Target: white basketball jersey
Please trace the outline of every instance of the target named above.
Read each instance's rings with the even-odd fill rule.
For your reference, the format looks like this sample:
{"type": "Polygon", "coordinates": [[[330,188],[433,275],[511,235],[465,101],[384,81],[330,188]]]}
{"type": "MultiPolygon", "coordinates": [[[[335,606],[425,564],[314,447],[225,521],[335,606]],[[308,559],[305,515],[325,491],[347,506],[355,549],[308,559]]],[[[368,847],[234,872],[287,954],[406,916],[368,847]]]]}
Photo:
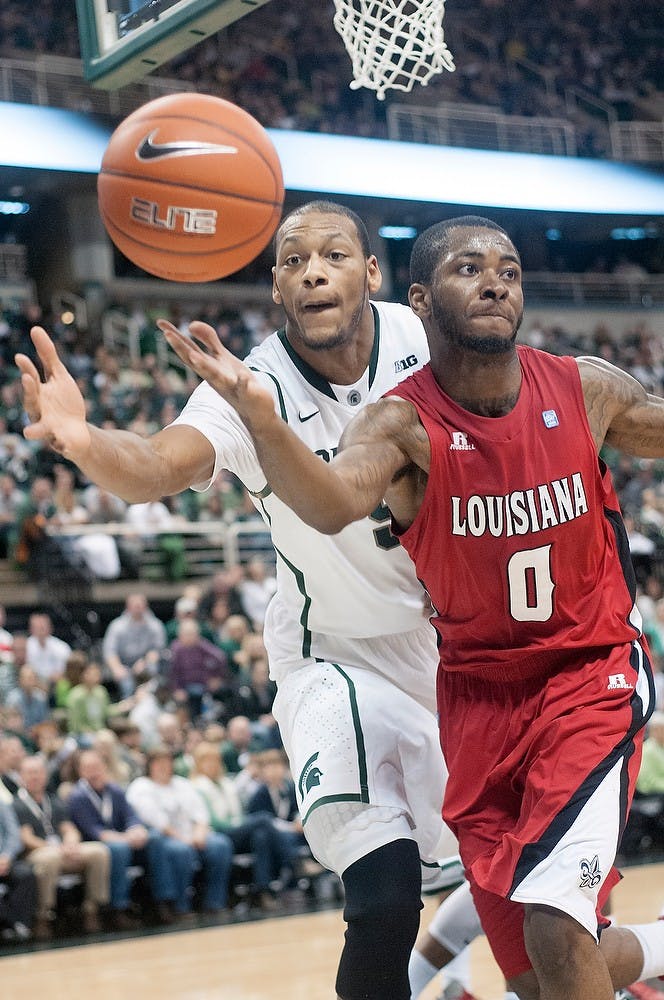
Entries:
{"type": "MultiPolygon", "coordinates": [[[[196,389],[175,423],[189,424],[203,433],[215,447],[216,461],[212,481],[222,467],[235,473],[253,495],[255,505],[269,526],[277,555],[278,591],[266,624],[265,640],[270,651],[271,631],[280,650],[288,646],[300,657],[328,655],[332,637],[365,639],[421,629],[424,617],[424,593],[408,556],[390,533],[388,508],[381,507],[370,517],[350,525],[337,535],[324,535],[307,526],[269,490],[247,430],[233,409],[205,382],[196,389]]],[[[341,434],[360,407],[378,400],[386,391],[427,362],[430,354],[422,325],[409,308],[395,303],[374,303],[375,337],[369,365],[357,384],[332,387],[293,351],[283,330],[274,333],[250,353],[245,363],[261,374],[274,395],[277,409],[296,434],[326,462],[336,454],[341,434]]],[[[432,685],[432,665],[425,665],[432,685]]],[[[271,656],[273,675],[280,675],[271,656]]]]}

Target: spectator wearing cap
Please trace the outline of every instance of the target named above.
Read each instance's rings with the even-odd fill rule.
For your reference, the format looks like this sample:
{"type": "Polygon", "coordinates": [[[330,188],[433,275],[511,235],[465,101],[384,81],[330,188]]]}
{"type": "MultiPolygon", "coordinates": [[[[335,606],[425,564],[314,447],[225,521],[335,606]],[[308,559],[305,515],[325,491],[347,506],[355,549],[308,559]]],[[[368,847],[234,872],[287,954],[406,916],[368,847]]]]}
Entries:
{"type": "Polygon", "coordinates": [[[165,624],[166,638],[169,645],[177,638],[180,625],[182,622],[189,619],[199,621],[201,634],[205,638],[211,640],[213,637],[210,629],[205,625],[200,623],[199,614],[199,601],[192,595],[188,594],[184,594],[175,602],[174,611],[174,617],[165,624]]]}

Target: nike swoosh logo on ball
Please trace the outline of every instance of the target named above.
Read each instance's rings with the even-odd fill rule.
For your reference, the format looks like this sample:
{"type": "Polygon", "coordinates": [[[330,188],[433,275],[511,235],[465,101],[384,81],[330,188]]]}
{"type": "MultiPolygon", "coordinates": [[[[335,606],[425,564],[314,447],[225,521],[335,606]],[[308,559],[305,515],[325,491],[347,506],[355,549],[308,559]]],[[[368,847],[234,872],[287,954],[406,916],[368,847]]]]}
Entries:
{"type": "Polygon", "coordinates": [[[146,161],[176,156],[200,155],[217,153],[224,154],[236,154],[238,151],[237,147],[201,142],[193,140],[189,141],[177,141],[158,144],[153,141],[159,129],[155,129],[149,135],[144,138],[136,150],[136,155],[139,160],[146,161]]]}

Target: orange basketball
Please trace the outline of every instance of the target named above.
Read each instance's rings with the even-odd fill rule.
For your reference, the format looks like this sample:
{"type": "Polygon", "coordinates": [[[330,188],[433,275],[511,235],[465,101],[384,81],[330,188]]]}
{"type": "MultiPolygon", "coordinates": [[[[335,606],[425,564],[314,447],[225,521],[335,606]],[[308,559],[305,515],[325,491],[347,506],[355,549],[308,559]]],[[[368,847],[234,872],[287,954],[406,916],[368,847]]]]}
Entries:
{"type": "Polygon", "coordinates": [[[284,196],[282,170],[275,147],[263,127],[243,109],[223,99],[201,94],[181,93],[152,100],[127,117],[114,131],[104,154],[98,179],[98,201],[103,222],[112,241],[124,255],[147,272],[166,279],[185,282],[211,281],[238,271],[265,249],[279,222],[284,196]]]}

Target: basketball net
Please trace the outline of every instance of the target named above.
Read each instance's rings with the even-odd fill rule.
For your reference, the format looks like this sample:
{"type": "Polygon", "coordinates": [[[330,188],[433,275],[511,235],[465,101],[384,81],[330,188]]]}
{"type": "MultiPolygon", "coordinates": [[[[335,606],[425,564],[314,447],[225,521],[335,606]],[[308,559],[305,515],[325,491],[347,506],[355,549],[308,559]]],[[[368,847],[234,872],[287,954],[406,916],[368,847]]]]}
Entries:
{"type": "Polygon", "coordinates": [[[384,100],[386,89],[410,91],[416,82],[426,85],[431,77],[445,70],[455,71],[453,58],[445,43],[443,34],[444,0],[334,0],[335,6],[334,26],[342,38],[352,61],[354,80],[350,85],[353,90],[363,87],[375,90],[378,100],[384,100]]]}

